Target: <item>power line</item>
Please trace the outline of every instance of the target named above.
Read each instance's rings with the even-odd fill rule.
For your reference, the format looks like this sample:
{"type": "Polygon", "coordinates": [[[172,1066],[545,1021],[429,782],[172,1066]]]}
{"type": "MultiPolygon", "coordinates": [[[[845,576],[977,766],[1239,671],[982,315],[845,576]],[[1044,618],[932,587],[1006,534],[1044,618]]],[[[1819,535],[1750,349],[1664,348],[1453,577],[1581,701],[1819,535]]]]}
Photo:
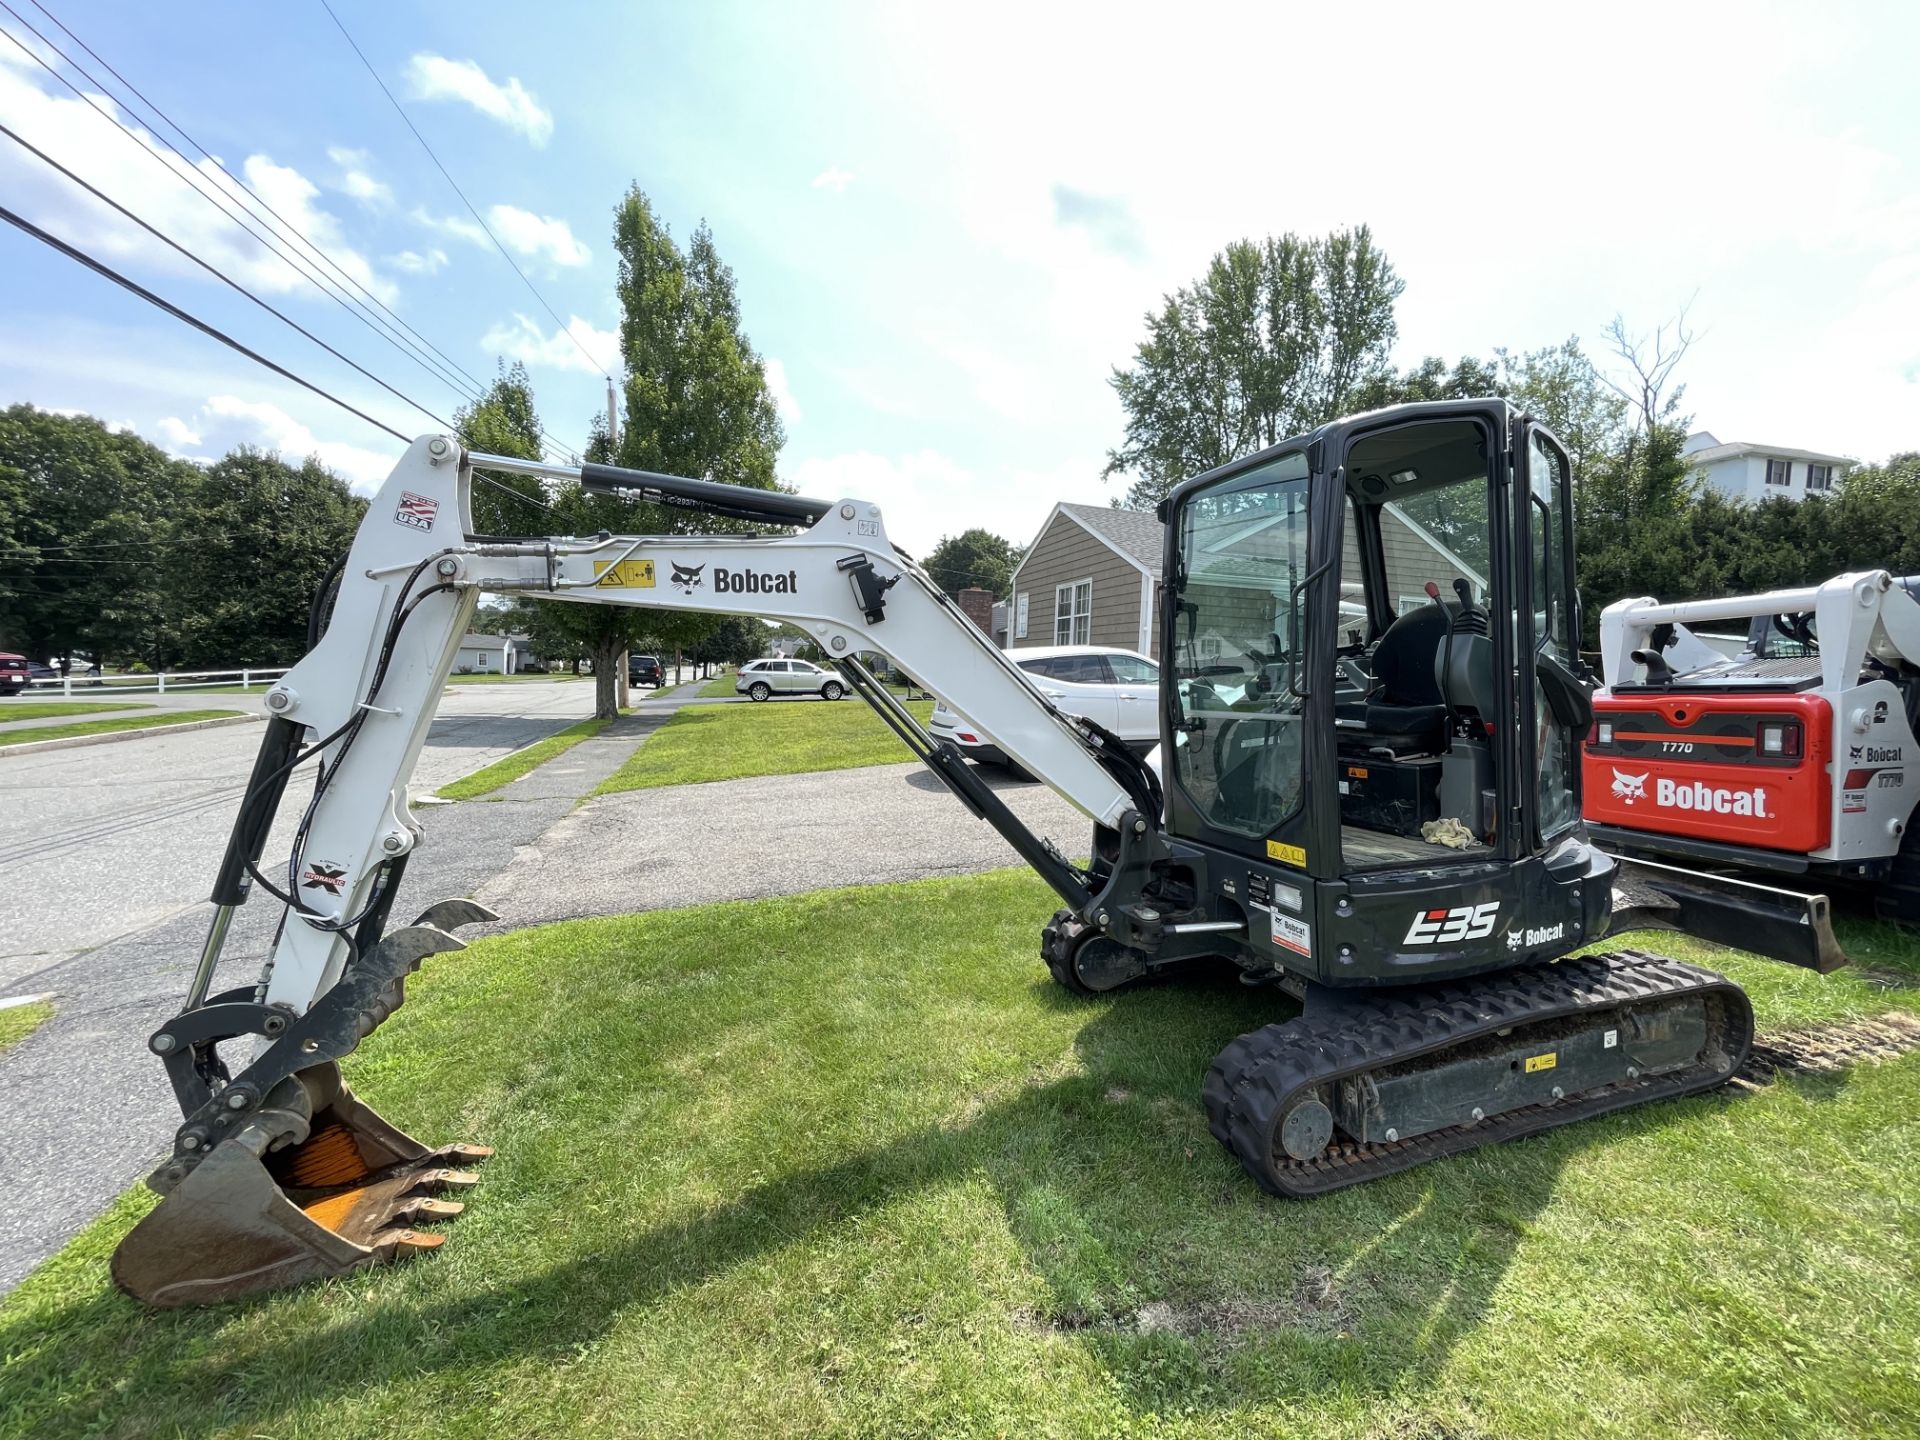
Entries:
{"type": "Polygon", "coordinates": [[[334,11],[328,0],[319,0],[322,6],[393,108],[498,251],[553,320],[559,330],[565,333],[582,355],[611,382],[606,366],[593,356],[560,318],[508,252],[411,120],[334,11]]]}
{"type": "MultiPolygon", "coordinates": [[[[312,284],[372,332],[453,389],[466,395],[459,382],[388,330],[382,329],[370,311],[324,276],[311,271],[305,259],[298,259],[283,248],[284,240],[267,221],[268,235],[253,227],[253,216],[235,211],[224,192],[211,192],[203,186],[204,175],[179,148],[158,134],[152,138],[180,161],[185,169],[175,169],[158,150],[144,143],[127,125],[9,32],[7,39],[90,108],[115,127],[139,149],[238,227],[301,278],[312,284]]],[[[103,94],[109,88],[47,38],[5,0],[0,0],[0,8],[103,94]]]]}
{"type": "MultiPolygon", "coordinates": [[[[272,239],[256,230],[248,221],[254,217],[237,213],[221,194],[210,193],[199,184],[202,173],[179,148],[159,134],[154,136],[155,141],[166,148],[187,167],[184,171],[174,169],[157,151],[141,141],[118,117],[101,107],[92,96],[87,94],[13,35],[0,30],[13,45],[56,79],[68,90],[119,130],[131,143],[150,156],[168,172],[248,234],[302,279],[312,284],[378,337],[442,382],[459,392],[471,402],[485,398],[478,381],[466,377],[477,388],[470,393],[442,367],[429,360],[421,351],[419,346],[407,341],[377,319],[367,307],[322,275],[310,272],[303,258],[298,261],[275,242],[283,239],[268,221],[260,221],[272,234],[272,239]]],[[[217,165],[224,176],[233,184],[239,185],[222,164],[160,110],[91,49],[37,0],[32,1],[82,47],[145,103],[157,115],[217,165]]],[[[5,0],[0,0],[0,6],[25,29],[86,80],[105,94],[109,88],[36,28],[5,0]]],[[[291,237],[318,255],[343,276],[344,271],[320,250],[314,246],[261,198],[258,203],[276,217],[291,237]]],[[[553,439],[542,427],[539,432],[542,444],[564,456],[573,456],[572,450],[553,439]]],[[[463,375],[467,374],[449,359],[446,364],[463,375]]],[[[243,186],[239,186],[240,194],[257,199],[243,186]]],[[[421,337],[421,342],[439,354],[437,347],[433,347],[421,337]]],[[[385,311],[384,303],[367,293],[385,311]]],[[[437,423],[448,424],[435,415],[437,423]]],[[[375,380],[386,388],[385,383],[375,380]]]]}
{"type": "Polygon", "coordinates": [[[281,376],[299,385],[405,444],[410,443],[407,436],[361,411],[313,383],[293,373],[70,244],[49,233],[4,206],[0,206],[0,218],[185,323],[281,376]]]}
{"type": "Polygon", "coordinates": [[[303,234],[267,200],[235,177],[220,158],[210,152],[160,107],[39,0],[29,0],[46,17],[145,106],[224,176],[236,195],[262,208],[277,221],[286,236],[327,266],[339,279],[385,313],[390,319],[429,350],[480,393],[486,386],[395,312],[303,234]]]}
{"type": "Polygon", "coordinates": [[[360,374],[449,431],[454,428],[451,422],[386,382],[241,285],[209,262],[195,254],[108,196],[1,123],[0,133],[166,245],[360,374]]]}

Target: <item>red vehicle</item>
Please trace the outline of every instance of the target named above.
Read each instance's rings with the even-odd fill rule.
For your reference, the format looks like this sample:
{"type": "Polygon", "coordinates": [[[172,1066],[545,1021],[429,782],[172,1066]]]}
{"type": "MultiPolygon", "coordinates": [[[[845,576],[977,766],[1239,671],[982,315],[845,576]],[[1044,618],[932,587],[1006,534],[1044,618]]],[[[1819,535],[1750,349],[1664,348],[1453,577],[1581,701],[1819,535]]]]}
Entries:
{"type": "Polygon", "coordinates": [[[0,695],[16,695],[27,687],[31,678],[30,663],[25,656],[12,653],[0,652],[0,695]]]}

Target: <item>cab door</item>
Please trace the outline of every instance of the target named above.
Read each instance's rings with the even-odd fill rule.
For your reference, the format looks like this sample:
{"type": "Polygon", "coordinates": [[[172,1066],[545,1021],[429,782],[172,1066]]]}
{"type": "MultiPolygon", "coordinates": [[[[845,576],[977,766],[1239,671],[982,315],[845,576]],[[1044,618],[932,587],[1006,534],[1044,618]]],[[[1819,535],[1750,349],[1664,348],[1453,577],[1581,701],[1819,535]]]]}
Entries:
{"type": "Polygon", "coordinates": [[[1543,426],[1523,418],[1513,421],[1515,535],[1519,543],[1516,564],[1521,646],[1521,766],[1532,818],[1530,829],[1534,843],[1548,847],[1574,829],[1581,816],[1579,747],[1591,718],[1590,686],[1578,654],[1579,633],[1570,465],[1565,447],[1543,426]]]}

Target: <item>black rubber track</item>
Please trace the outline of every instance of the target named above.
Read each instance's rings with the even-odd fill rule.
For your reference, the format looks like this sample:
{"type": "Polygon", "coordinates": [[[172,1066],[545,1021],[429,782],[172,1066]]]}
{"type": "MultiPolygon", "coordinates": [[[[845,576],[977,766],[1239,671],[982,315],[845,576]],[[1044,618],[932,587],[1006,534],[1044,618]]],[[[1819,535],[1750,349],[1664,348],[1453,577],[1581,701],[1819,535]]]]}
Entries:
{"type": "Polygon", "coordinates": [[[1325,1015],[1305,1016],[1245,1034],[1223,1050],[1210,1069],[1203,1092],[1210,1128],[1263,1188],[1278,1195],[1303,1198],[1330,1192],[1489,1143],[1512,1139],[1630,1106],[1710,1089],[1728,1080],[1745,1061],[1752,1039],[1752,1010],[1744,992],[1721,975],[1666,957],[1635,950],[1518,968],[1486,978],[1388,996],[1325,1015]],[[1446,1128],[1401,1141],[1362,1145],[1340,1136],[1315,1158],[1298,1162],[1276,1148],[1279,1119],[1302,1093],[1344,1078],[1452,1048],[1506,1029],[1674,999],[1696,994],[1705,1001],[1709,1037],[1699,1062],[1678,1071],[1621,1082],[1550,1103],[1519,1108],[1474,1124],[1446,1128]]]}

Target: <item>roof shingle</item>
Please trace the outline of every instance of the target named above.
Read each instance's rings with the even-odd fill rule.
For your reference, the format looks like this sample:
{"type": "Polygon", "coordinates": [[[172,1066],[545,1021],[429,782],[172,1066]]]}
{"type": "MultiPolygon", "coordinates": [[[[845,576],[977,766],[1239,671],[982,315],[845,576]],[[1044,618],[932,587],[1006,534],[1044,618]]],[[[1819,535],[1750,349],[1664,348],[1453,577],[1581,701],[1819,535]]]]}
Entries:
{"type": "Polygon", "coordinates": [[[1157,576],[1161,570],[1164,540],[1164,526],[1153,513],[1123,509],[1062,502],[1059,507],[1122,553],[1145,567],[1157,576]]]}

